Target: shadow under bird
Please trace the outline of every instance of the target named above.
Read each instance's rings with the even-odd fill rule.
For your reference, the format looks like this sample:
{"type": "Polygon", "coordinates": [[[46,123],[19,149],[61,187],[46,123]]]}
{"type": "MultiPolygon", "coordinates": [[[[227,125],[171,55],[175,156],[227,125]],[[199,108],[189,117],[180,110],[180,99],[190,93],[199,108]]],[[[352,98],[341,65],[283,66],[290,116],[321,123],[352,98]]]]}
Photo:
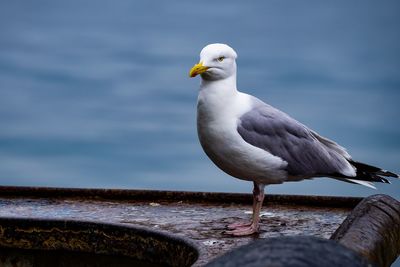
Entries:
{"type": "Polygon", "coordinates": [[[200,62],[189,71],[190,78],[201,74],[201,83],[199,91],[197,106],[197,129],[200,142],[206,154],[218,167],[228,174],[237,178],[254,182],[253,197],[253,211],[252,220],[248,223],[237,223],[229,225],[227,233],[236,236],[248,235],[258,232],[260,211],[264,197],[264,186],[270,184],[278,184],[288,181],[297,181],[318,177],[329,177],[347,182],[359,184],[374,188],[373,182],[390,183],[385,177],[400,177],[397,174],[353,160],[343,147],[310,129],[283,112],[263,102],[255,97],[238,91],[236,83],[237,68],[236,63],[237,54],[232,48],[224,44],[210,44],[203,48],[200,54],[200,62]]]}

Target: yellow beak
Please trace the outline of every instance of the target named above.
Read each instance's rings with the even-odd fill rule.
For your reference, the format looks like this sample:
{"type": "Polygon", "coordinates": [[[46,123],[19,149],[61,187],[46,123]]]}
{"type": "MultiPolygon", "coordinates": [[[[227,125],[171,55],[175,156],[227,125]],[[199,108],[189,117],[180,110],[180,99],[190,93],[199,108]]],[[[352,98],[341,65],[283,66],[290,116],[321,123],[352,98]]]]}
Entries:
{"type": "Polygon", "coordinates": [[[189,74],[190,77],[194,77],[198,75],[198,74],[202,74],[203,73],[209,69],[209,67],[204,66],[202,62],[199,62],[199,63],[193,66],[190,71],[189,74]]]}

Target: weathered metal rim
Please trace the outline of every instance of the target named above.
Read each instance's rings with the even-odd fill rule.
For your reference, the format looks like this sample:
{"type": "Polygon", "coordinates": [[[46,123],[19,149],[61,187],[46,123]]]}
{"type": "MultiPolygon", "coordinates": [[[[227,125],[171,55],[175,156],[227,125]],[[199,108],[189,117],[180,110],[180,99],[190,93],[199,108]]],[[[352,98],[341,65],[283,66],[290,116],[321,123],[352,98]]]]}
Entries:
{"type": "MultiPolygon", "coordinates": [[[[76,198],[108,200],[131,201],[187,201],[201,203],[224,203],[247,204],[252,204],[252,194],[236,193],[195,192],[181,191],[139,190],[123,189],[72,188],[42,187],[3,186],[2,186],[0,186],[0,197],[21,197],[44,198],[76,198]]],[[[268,203],[290,205],[301,205],[323,207],[354,208],[363,198],[357,197],[320,196],[300,195],[289,195],[267,194],[265,198],[265,202],[268,206],[268,203]]]]}
{"type": "Polygon", "coordinates": [[[190,266],[199,258],[199,249],[191,240],[173,235],[168,233],[157,231],[143,227],[116,223],[103,223],[96,221],[32,218],[4,217],[0,217],[0,247],[7,248],[15,248],[49,250],[60,250],[95,253],[95,254],[128,256],[136,260],[140,260],[164,266],[190,266]]]}

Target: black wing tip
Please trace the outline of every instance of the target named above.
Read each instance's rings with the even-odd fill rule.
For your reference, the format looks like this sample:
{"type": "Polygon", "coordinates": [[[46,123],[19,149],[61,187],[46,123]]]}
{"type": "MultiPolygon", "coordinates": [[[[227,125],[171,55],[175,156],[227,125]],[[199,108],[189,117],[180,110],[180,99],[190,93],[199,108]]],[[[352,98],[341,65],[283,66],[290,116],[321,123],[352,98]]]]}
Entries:
{"type": "Polygon", "coordinates": [[[381,180],[380,182],[388,184],[392,184],[391,183],[388,179],[378,176],[381,180]]]}
{"type": "Polygon", "coordinates": [[[376,173],[379,175],[380,175],[388,177],[400,178],[400,176],[398,174],[388,171],[384,170],[380,170],[380,171],[376,173]]]}
{"type": "MultiPolygon", "coordinates": [[[[367,176],[371,176],[375,178],[379,177],[379,179],[382,179],[386,181],[388,180],[384,178],[381,176],[387,177],[400,178],[400,175],[397,174],[386,170],[381,169],[381,168],[370,165],[363,163],[351,160],[349,160],[349,163],[356,167],[357,171],[357,176],[363,177],[367,176]]],[[[387,182],[381,181],[385,183],[387,182]]]]}
{"type": "MultiPolygon", "coordinates": [[[[371,179],[368,181],[374,182],[378,182],[387,184],[391,184],[391,182],[387,179],[386,178],[376,174],[368,174],[367,178],[368,177],[371,179]]],[[[364,177],[365,179],[365,176],[364,177]]]]}

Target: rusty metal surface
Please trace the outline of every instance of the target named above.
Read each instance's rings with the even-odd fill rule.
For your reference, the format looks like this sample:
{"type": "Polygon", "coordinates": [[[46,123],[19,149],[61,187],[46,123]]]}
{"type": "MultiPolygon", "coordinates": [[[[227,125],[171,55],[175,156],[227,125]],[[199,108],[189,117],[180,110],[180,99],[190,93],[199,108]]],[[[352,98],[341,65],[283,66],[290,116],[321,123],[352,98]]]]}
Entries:
{"type": "Polygon", "coordinates": [[[4,193],[5,189],[1,187],[0,194],[0,217],[7,218],[30,218],[69,219],[143,226],[153,229],[163,231],[194,240],[200,251],[200,257],[194,266],[201,266],[218,256],[234,248],[248,243],[256,239],[288,235],[311,235],[325,238],[329,238],[342,222],[351,210],[350,207],[361,200],[357,198],[333,198],[286,196],[271,196],[266,202],[263,209],[261,221],[261,233],[257,236],[236,238],[228,236],[223,233],[227,224],[249,219],[251,210],[251,196],[246,194],[194,193],[154,191],[148,191],[144,194],[137,190],[117,190],[117,197],[105,197],[104,192],[110,195],[110,190],[97,191],[97,196],[93,191],[85,189],[80,190],[75,189],[60,191],[48,189],[43,190],[46,198],[40,198],[41,194],[39,189],[31,190],[21,190],[23,196],[19,195],[17,191],[4,193]],[[323,207],[320,202],[329,201],[330,205],[323,207]],[[242,199],[244,204],[238,204],[242,199]],[[147,193],[151,192],[152,198],[147,193]]]}
{"type": "MultiPolygon", "coordinates": [[[[42,187],[32,187],[0,186],[0,196],[9,197],[36,197],[53,199],[60,198],[77,198],[128,201],[126,200],[141,201],[152,201],[156,200],[173,201],[183,201],[213,203],[225,203],[252,204],[252,194],[234,193],[195,192],[175,191],[145,190],[119,189],[106,189],[66,188],[42,187]]],[[[266,194],[265,199],[265,203],[271,203],[297,205],[317,206],[318,207],[353,208],[363,199],[358,197],[346,197],[299,195],[282,195],[266,194]]]]}
{"type": "MultiPolygon", "coordinates": [[[[0,218],[0,265],[5,266],[1,263],[7,262],[10,255],[1,252],[9,252],[3,248],[27,250],[18,257],[12,257],[20,263],[11,266],[42,266],[38,260],[48,266],[57,266],[58,258],[44,257],[39,255],[46,255],[44,251],[52,250],[51,255],[57,253],[68,257],[69,252],[79,252],[85,256],[86,252],[86,259],[96,258],[95,255],[108,255],[128,256],[129,262],[141,266],[190,266],[198,259],[198,251],[191,241],[168,234],[146,228],[112,223],[104,223],[56,219],[11,218],[11,216],[7,218],[0,218]]],[[[85,266],[99,266],[95,264],[85,266]]],[[[76,266],[71,264],[66,266],[76,266]]]]}
{"type": "Polygon", "coordinates": [[[359,203],[343,223],[330,238],[355,251],[377,265],[383,267],[388,267],[395,261],[400,252],[400,202],[387,195],[375,195],[364,199],[361,203],[359,203]]]}

